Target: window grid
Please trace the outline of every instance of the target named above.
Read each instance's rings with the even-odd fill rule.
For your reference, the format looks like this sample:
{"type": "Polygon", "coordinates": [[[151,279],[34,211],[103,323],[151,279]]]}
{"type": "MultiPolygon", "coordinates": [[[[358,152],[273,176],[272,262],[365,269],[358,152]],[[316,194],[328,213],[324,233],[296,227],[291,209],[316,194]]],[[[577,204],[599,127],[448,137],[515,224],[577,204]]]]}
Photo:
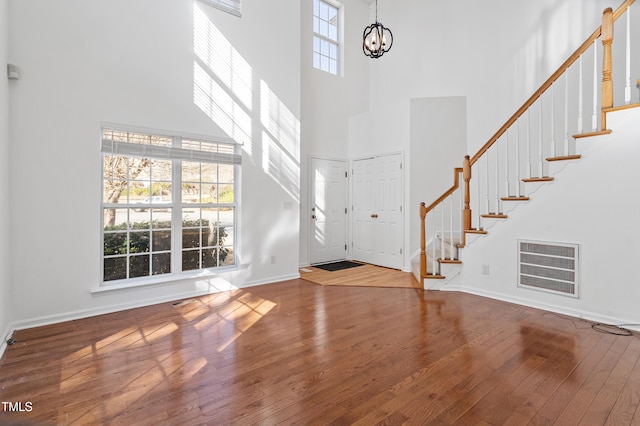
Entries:
{"type": "Polygon", "coordinates": [[[103,129],[103,226],[102,239],[103,283],[235,265],[234,238],[236,209],[235,184],[236,165],[240,160],[234,144],[186,138],[162,136],[103,129]],[[163,146],[174,148],[174,155],[184,155],[175,148],[197,152],[204,151],[225,154],[220,157],[229,163],[210,161],[185,161],[172,158],[150,158],[130,154],[138,152],[132,145],[163,146]],[[173,192],[174,188],[182,188],[177,194],[173,192]]]}
{"type": "Polygon", "coordinates": [[[314,32],[313,41],[313,64],[314,68],[336,75],[338,74],[339,40],[339,9],[336,7],[322,0],[314,0],[314,5],[313,28],[314,32]]]}

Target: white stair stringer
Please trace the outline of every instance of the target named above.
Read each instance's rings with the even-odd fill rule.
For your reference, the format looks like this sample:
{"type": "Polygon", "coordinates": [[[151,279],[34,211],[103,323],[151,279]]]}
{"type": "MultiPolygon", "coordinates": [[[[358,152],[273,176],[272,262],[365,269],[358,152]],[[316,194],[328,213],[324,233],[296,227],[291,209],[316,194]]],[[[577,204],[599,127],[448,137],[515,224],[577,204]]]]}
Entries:
{"type": "Polygon", "coordinates": [[[431,290],[456,291],[461,288],[460,282],[460,278],[463,268],[463,264],[442,263],[444,264],[440,264],[441,274],[446,278],[440,279],[425,279],[424,286],[424,290],[431,290]]]}
{"type": "MultiPolygon", "coordinates": [[[[573,159],[575,160],[557,161],[548,162],[549,174],[555,180],[546,182],[534,182],[522,183],[522,196],[529,197],[529,200],[515,201],[502,201],[502,211],[508,218],[482,218],[483,230],[487,231],[487,234],[474,234],[468,233],[466,236],[466,246],[470,246],[477,241],[489,237],[492,229],[498,226],[515,214],[517,210],[526,209],[527,204],[535,202],[535,194],[548,188],[553,186],[558,177],[562,175],[568,167],[567,173],[574,167],[578,165],[581,159],[573,159]]],[[[586,151],[591,143],[598,143],[602,138],[608,135],[601,136],[594,136],[590,138],[581,140],[579,153],[586,151]]]]}
{"type": "MultiPolygon", "coordinates": [[[[569,172],[580,163],[583,159],[572,159],[570,160],[548,162],[549,176],[553,177],[555,181],[543,182],[533,182],[523,183],[522,196],[529,197],[529,200],[519,201],[504,201],[502,211],[508,218],[483,218],[483,228],[488,234],[477,234],[467,233],[465,237],[466,246],[470,246],[475,242],[490,237],[492,228],[498,227],[511,216],[518,215],[518,210],[527,211],[526,205],[535,201],[535,193],[547,191],[564,172],[569,172]]],[[[440,273],[445,279],[425,279],[423,284],[425,290],[461,291],[463,287],[461,283],[464,267],[464,262],[459,264],[445,263],[439,263],[440,273]]],[[[602,142],[609,135],[601,135],[583,139],[577,144],[577,153],[583,155],[588,155],[589,147],[602,142]]],[[[457,258],[462,259],[464,248],[459,248],[455,246],[458,242],[454,240],[453,244],[445,236],[445,254],[449,259],[452,253],[457,253],[457,258]]],[[[431,273],[433,263],[431,258],[433,252],[432,247],[433,239],[428,244],[427,257],[427,271],[431,273]]],[[[419,281],[420,274],[419,255],[412,263],[412,268],[415,277],[419,281]]],[[[440,257],[441,251],[440,246],[436,246],[436,255],[440,257]]],[[[440,244],[439,236],[434,244],[440,244]]]]}
{"type": "Polygon", "coordinates": [[[640,247],[637,243],[640,233],[634,225],[637,221],[640,203],[635,196],[638,176],[637,159],[640,154],[640,108],[636,107],[607,114],[607,122],[613,133],[578,139],[576,152],[583,157],[579,159],[549,162],[549,174],[555,180],[543,184],[527,183],[523,185],[524,195],[531,198],[527,201],[513,201],[520,205],[501,223],[496,223],[487,235],[473,235],[473,244],[469,244],[471,234],[467,236],[467,246],[460,251],[463,265],[460,281],[460,291],[586,319],[605,319],[610,324],[638,324],[640,319],[637,303],[640,297],[640,287],[635,279],[637,260],[640,255],[640,247]],[[579,294],[577,298],[537,291],[518,286],[518,264],[517,245],[520,238],[545,242],[579,244],[581,252],[579,294]]]}
{"type": "Polygon", "coordinates": [[[420,262],[419,253],[411,259],[411,271],[414,277],[418,283],[421,283],[420,272],[420,262]]]}
{"type": "MultiPolygon", "coordinates": [[[[436,274],[445,276],[445,279],[425,279],[422,283],[424,289],[439,289],[445,285],[450,285],[460,274],[460,264],[442,263],[433,261],[434,251],[435,244],[435,253],[436,259],[444,258],[449,259],[458,259],[460,249],[456,246],[460,243],[460,232],[453,234],[453,240],[451,240],[450,233],[445,232],[444,241],[444,245],[439,235],[434,239],[429,240],[426,247],[427,270],[427,274],[431,275],[434,274],[433,267],[435,262],[437,266],[436,274]]],[[[411,271],[417,281],[420,283],[420,255],[418,251],[411,260],[411,271]]]]}

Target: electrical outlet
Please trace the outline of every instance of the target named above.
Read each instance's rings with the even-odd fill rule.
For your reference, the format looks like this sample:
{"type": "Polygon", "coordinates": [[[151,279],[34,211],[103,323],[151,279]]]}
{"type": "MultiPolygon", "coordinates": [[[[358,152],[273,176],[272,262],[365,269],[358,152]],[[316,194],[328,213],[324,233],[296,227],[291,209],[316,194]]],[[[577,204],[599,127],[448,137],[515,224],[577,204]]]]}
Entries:
{"type": "Polygon", "coordinates": [[[487,275],[491,274],[490,273],[490,269],[488,264],[483,264],[482,267],[482,274],[487,275]]]}

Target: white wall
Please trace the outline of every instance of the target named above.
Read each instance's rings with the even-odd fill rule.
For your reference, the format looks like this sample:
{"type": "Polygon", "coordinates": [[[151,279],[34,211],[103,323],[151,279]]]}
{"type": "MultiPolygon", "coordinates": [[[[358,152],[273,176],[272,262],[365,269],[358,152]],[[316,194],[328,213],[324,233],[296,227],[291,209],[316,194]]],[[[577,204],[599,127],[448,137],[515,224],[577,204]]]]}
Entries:
{"type": "Polygon", "coordinates": [[[460,167],[466,151],[466,97],[438,97],[410,99],[410,149],[411,155],[408,161],[410,169],[410,180],[413,184],[410,188],[409,217],[410,254],[414,255],[419,248],[420,234],[419,206],[421,202],[429,203],[437,198],[454,184],[454,168],[460,167]]]}
{"type": "MultiPolygon", "coordinates": [[[[12,234],[13,319],[20,327],[215,290],[221,281],[191,281],[102,293],[91,293],[100,281],[100,203],[101,189],[99,141],[100,122],[108,122],[201,135],[225,135],[225,129],[244,144],[240,219],[238,225],[240,270],[222,275],[231,285],[242,286],[297,276],[299,213],[300,44],[299,1],[244,2],[242,20],[199,3],[119,0],[101,3],[72,0],[45,2],[34,0],[10,0],[10,58],[22,69],[22,78],[10,90],[12,114],[11,175],[13,181],[11,196],[12,234]],[[194,68],[204,65],[194,56],[194,38],[221,36],[215,39],[216,50],[233,57],[235,69],[239,63],[249,84],[250,100],[243,106],[233,90],[224,89],[234,104],[249,117],[248,124],[237,123],[233,130],[220,117],[199,107],[194,100],[194,68]],[[194,15],[205,25],[194,29],[194,15]]],[[[209,107],[220,101],[228,109],[223,98],[214,98],[209,107]]],[[[212,78],[225,82],[228,74],[212,78]]]]}
{"type": "Polygon", "coordinates": [[[585,2],[577,0],[544,0],[533,2],[522,0],[511,1],[493,0],[487,2],[465,1],[447,2],[431,0],[398,0],[391,2],[379,2],[379,20],[393,31],[394,41],[392,49],[377,61],[371,61],[370,92],[371,109],[419,97],[466,96],[468,100],[468,149],[472,155],[572,52],[600,25],[603,8],[619,6],[620,1],[604,0],[585,2]]]}
{"type": "MultiPolygon", "coordinates": [[[[379,3],[378,19],[394,32],[393,48],[381,58],[370,61],[370,112],[372,120],[357,117],[357,121],[373,125],[382,120],[390,133],[404,135],[405,120],[387,120],[386,111],[395,106],[403,108],[410,98],[460,96],[466,96],[468,100],[468,151],[472,155],[539,86],[600,24],[602,11],[606,7],[617,7],[619,2],[608,0],[582,2],[578,0],[506,1],[495,0],[481,3],[473,1],[444,2],[432,0],[399,0],[379,3]]],[[[388,142],[361,138],[352,140],[355,152],[362,152],[368,146],[388,142]]],[[[399,137],[393,143],[408,143],[399,137]]],[[[374,132],[372,138],[383,139],[374,132]]]]}
{"type": "Polygon", "coordinates": [[[301,138],[302,142],[301,159],[301,195],[300,264],[306,266],[309,262],[309,219],[311,215],[309,204],[309,156],[337,159],[349,159],[349,148],[351,141],[349,130],[349,120],[351,116],[367,110],[369,105],[369,78],[368,59],[362,54],[361,41],[362,31],[367,24],[369,6],[360,0],[341,0],[343,24],[343,73],[339,77],[313,68],[312,63],[313,45],[312,8],[313,0],[303,0],[301,4],[301,41],[302,125],[301,138]]]}
{"type": "Polygon", "coordinates": [[[11,255],[10,244],[10,231],[11,227],[9,210],[10,188],[10,177],[9,168],[10,164],[9,153],[9,107],[8,84],[6,66],[8,59],[8,0],[0,0],[0,200],[4,200],[0,204],[0,334],[0,355],[2,355],[6,334],[9,330],[10,314],[10,278],[11,255]]]}
{"type": "Polygon", "coordinates": [[[608,323],[623,324],[635,324],[640,329],[640,311],[637,304],[640,299],[640,283],[637,278],[637,263],[640,256],[640,231],[636,225],[640,212],[636,183],[640,177],[636,159],[640,156],[640,109],[608,114],[607,124],[614,132],[610,135],[579,140],[578,145],[582,155],[581,160],[564,166],[554,164],[555,179],[552,183],[530,187],[530,200],[508,213],[509,218],[489,228],[487,236],[471,237],[462,252],[463,268],[461,283],[464,291],[608,323]],[[579,244],[580,259],[579,268],[580,277],[579,298],[566,297],[517,287],[517,239],[579,244]],[[489,265],[489,275],[482,275],[482,265],[489,265]]]}

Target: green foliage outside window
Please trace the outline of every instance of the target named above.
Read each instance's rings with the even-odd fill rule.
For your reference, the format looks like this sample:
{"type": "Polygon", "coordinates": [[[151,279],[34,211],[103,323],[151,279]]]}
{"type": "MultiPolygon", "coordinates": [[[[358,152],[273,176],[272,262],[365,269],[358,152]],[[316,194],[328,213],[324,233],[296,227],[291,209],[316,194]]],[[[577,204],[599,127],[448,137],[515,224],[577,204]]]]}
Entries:
{"type": "MultiPolygon", "coordinates": [[[[171,222],[164,220],[133,222],[130,226],[126,223],[104,227],[104,256],[117,256],[105,258],[104,281],[126,278],[126,265],[125,260],[128,253],[131,257],[129,259],[129,272],[130,278],[149,275],[149,257],[148,252],[152,257],[151,261],[153,268],[152,275],[170,273],[170,254],[161,251],[171,251],[171,222]],[[153,232],[153,244],[151,237],[153,232]]],[[[185,220],[181,223],[183,228],[182,249],[194,248],[195,250],[183,250],[183,271],[213,267],[223,265],[231,250],[224,246],[227,232],[224,226],[219,226],[215,222],[210,225],[209,220],[185,220]]]]}

